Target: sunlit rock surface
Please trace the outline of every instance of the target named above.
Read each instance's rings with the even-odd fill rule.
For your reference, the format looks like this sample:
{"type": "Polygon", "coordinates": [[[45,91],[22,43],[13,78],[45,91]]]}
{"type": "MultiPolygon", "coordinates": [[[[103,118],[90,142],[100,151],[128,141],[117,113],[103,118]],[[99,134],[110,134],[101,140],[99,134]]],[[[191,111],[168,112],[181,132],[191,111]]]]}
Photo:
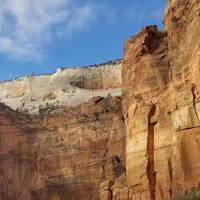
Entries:
{"type": "Polygon", "coordinates": [[[158,31],[155,26],[150,26],[145,28],[135,36],[126,41],[122,75],[123,101],[123,107],[126,126],[127,137],[126,156],[127,180],[129,191],[131,198],[137,200],[150,199],[152,200],[169,199],[178,194],[183,193],[194,186],[198,185],[200,181],[200,106],[199,102],[200,84],[199,80],[200,76],[200,1],[196,0],[175,0],[169,1],[165,13],[164,22],[165,28],[163,32],[158,31]]]}
{"type": "Polygon", "coordinates": [[[53,113],[45,111],[38,116],[31,116],[18,113],[5,106],[0,104],[0,192],[0,199],[5,200],[80,200],[95,200],[100,199],[100,184],[106,181],[115,182],[115,179],[125,174],[125,135],[121,112],[121,101],[120,97],[110,97],[106,98],[98,97],[85,104],[77,107],[59,110],[54,110],[53,113]],[[93,108],[88,106],[93,104],[93,108]]]}
{"type": "Polygon", "coordinates": [[[12,108],[31,113],[37,113],[40,108],[44,108],[48,105],[55,106],[75,106],[85,102],[96,96],[100,96],[105,97],[109,94],[113,96],[119,96],[121,93],[120,84],[121,86],[121,60],[117,60],[115,61],[111,61],[104,64],[84,67],[68,68],[61,68],[57,69],[56,73],[52,74],[40,75],[39,76],[31,75],[14,80],[0,83],[0,101],[8,105],[12,108]]]}
{"type": "Polygon", "coordinates": [[[0,100],[8,105],[0,104],[0,199],[5,200],[134,200],[169,200],[176,195],[185,193],[190,189],[200,183],[200,61],[200,0],[169,0],[165,11],[164,22],[165,27],[163,31],[159,31],[156,26],[149,26],[144,28],[135,36],[128,39],[125,45],[123,62],[121,71],[121,61],[112,62],[96,68],[62,69],[51,75],[31,76],[0,84],[0,100]],[[120,88],[122,88],[122,97],[120,97],[120,88]]]}

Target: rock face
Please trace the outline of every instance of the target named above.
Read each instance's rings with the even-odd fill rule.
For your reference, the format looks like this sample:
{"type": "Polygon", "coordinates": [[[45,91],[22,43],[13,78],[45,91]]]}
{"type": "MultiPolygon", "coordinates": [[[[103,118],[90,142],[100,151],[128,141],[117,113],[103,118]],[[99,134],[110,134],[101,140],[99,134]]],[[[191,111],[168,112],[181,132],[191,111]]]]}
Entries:
{"type": "Polygon", "coordinates": [[[14,80],[0,83],[0,101],[5,103],[11,107],[11,108],[26,111],[26,110],[31,113],[37,113],[40,108],[46,107],[46,105],[57,106],[75,106],[88,101],[93,97],[97,96],[101,96],[106,97],[110,93],[114,96],[118,96],[121,92],[120,88],[121,84],[121,60],[109,62],[104,64],[80,68],[62,68],[58,69],[56,73],[37,76],[32,75],[21,78],[14,80]]]}
{"type": "MultiPolygon", "coordinates": [[[[97,97],[89,102],[80,106],[63,110],[55,110],[51,113],[44,112],[37,117],[18,113],[1,104],[0,105],[0,199],[5,200],[67,200],[76,200],[80,199],[85,200],[96,200],[100,199],[100,188],[107,181],[113,186],[115,179],[125,174],[125,135],[121,112],[121,101],[120,97],[109,97],[107,98],[97,97]]],[[[111,195],[112,191],[109,188],[108,195],[111,195]]]]}
{"type": "Polygon", "coordinates": [[[137,200],[146,199],[156,200],[169,199],[178,194],[183,193],[200,182],[200,85],[199,81],[200,73],[200,0],[169,0],[166,8],[164,22],[165,28],[163,32],[158,31],[155,26],[150,26],[145,28],[134,37],[130,38],[125,45],[125,52],[122,73],[123,103],[124,116],[126,125],[127,138],[126,155],[127,181],[129,190],[130,198],[137,200]]]}
{"type": "Polygon", "coordinates": [[[165,13],[164,22],[165,28],[161,33],[156,26],[149,26],[143,29],[135,36],[126,40],[122,70],[122,97],[119,98],[121,81],[120,60],[95,68],[59,70],[53,75],[27,77],[13,81],[0,84],[0,99],[14,109],[27,109],[37,115],[32,115],[13,110],[7,106],[0,104],[0,200],[120,200],[168,200],[181,193],[186,193],[188,189],[200,184],[200,34],[200,0],[169,0],[165,13]]]}

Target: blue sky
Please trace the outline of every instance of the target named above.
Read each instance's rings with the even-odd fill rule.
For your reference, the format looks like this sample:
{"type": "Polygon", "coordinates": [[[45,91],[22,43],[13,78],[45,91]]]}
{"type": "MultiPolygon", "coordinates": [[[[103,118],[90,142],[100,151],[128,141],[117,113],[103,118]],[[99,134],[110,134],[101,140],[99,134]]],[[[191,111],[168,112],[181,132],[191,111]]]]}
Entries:
{"type": "Polygon", "coordinates": [[[162,26],[162,20],[163,12],[166,0],[5,0],[0,2],[0,80],[6,80],[32,73],[36,74],[54,72],[56,68],[60,67],[75,66],[80,66],[101,63],[110,60],[121,58],[123,55],[123,50],[124,40],[137,32],[143,27],[150,24],[157,24],[161,30],[162,26]]]}

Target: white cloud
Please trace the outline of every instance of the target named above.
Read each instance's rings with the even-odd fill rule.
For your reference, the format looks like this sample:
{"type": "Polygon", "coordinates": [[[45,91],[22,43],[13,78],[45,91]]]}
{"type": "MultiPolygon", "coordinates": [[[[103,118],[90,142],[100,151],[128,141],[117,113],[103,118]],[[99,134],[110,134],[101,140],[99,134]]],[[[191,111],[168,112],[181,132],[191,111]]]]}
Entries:
{"type": "Polygon", "coordinates": [[[84,7],[81,7],[75,10],[77,11],[73,13],[69,16],[69,20],[61,27],[57,30],[57,34],[59,37],[65,35],[70,36],[76,31],[81,29],[86,28],[90,25],[90,21],[91,22],[97,17],[98,13],[97,14],[98,7],[93,6],[89,5],[85,5],[84,7]]]}
{"type": "Polygon", "coordinates": [[[98,7],[94,5],[86,4],[79,6],[75,4],[73,0],[0,0],[0,52],[10,57],[11,58],[23,60],[37,60],[39,61],[45,56],[46,50],[45,48],[47,44],[51,43],[55,37],[67,37],[71,36],[74,32],[84,28],[88,26],[93,19],[98,16],[98,7]]]}

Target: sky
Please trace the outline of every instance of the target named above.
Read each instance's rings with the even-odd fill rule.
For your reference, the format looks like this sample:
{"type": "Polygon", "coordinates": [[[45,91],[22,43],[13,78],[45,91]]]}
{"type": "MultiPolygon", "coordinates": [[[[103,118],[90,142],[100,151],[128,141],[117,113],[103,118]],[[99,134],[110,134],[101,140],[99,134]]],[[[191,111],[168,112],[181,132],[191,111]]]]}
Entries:
{"type": "Polygon", "coordinates": [[[143,27],[152,24],[156,24],[162,30],[162,18],[166,0],[0,0],[0,81],[7,80],[33,73],[38,74],[54,72],[58,67],[82,66],[101,63],[111,60],[123,58],[123,49],[124,41],[129,37],[137,33],[143,27]]]}

